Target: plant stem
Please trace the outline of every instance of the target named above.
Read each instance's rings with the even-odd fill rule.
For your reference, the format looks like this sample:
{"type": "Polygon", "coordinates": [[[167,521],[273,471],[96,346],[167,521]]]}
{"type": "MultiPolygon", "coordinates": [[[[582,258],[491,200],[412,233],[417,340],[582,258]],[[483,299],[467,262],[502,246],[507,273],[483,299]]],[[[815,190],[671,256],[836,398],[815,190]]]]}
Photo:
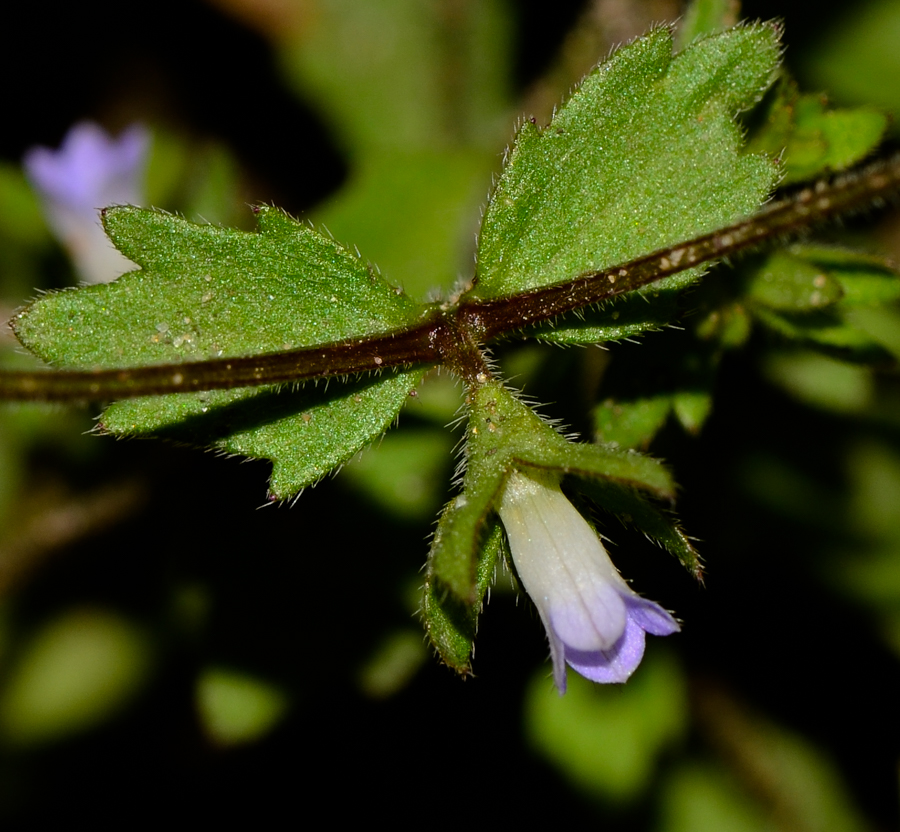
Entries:
{"type": "Polygon", "coordinates": [[[481,345],[650,284],[700,264],[711,263],[773,241],[805,233],[822,222],[879,204],[900,189],[900,153],[797,191],[736,224],[602,271],[584,274],[563,283],[505,297],[484,300],[461,298],[457,304],[435,312],[413,327],[363,338],[259,355],[150,366],[74,371],[0,372],[0,400],[69,401],[95,401],[298,382],[417,364],[444,364],[470,384],[490,375],[481,345]]]}

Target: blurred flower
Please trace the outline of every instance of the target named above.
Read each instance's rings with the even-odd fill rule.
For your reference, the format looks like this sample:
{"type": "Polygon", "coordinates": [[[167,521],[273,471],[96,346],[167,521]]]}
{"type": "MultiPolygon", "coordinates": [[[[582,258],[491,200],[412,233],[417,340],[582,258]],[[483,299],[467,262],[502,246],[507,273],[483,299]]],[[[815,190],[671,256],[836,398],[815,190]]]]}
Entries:
{"type": "Polygon", "coordinates": [[[508,539],[515,567],[522,584],[535,603],[548,635],[556,685],[561,694],[566,690],[566,662],[580,674],[595,682],[610,683],[626,681],[640,663],[644,652],[645,634],[668,635],[681,629],[675,619],[658,605],[635,594],[617,572],[597,534],[563,494],[556,479],[514,472],[508,480],[499,511],[508,539]]]}
{"type": "Polygon", "coordinates": [[[146,128],[135,124],[115,139],[94,123],[82,122],[72,127],[58,150],[36,146],[26,152],[23,163],[26,174],[40,196],[48,224],[70,255],[81,278],[88,283],[107,282],[134,268],[134,264],[115,249],[104,233],[100,222],[99,209],[114,204],[138,204],[142,203],[142,182],[150,138],[146,128]]]}

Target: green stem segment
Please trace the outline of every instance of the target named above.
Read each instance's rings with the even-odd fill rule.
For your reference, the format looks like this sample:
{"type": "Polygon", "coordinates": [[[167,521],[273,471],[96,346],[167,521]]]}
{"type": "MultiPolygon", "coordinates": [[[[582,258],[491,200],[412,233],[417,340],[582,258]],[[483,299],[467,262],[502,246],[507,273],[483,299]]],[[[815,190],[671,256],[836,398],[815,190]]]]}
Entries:
{"type": "Polygon", "coordinates": [[[607,270],[585,274],[560,284],[492,300],[461,299],[458,305],[436,312],[413,327],[366,338],[247,357],[222,358],[176,364],[87,371],[0,372],[0,400],[64,401],[93,401],[298,382],[417,364],[444,364],[470,384],[482,382],[490,373],[480,344],[613,298],[701,264],[717,261],[772,241],[803,233],[822,222],[869,207],[900,191],[900,153],[799,190],[741,222],[607,270]]]}

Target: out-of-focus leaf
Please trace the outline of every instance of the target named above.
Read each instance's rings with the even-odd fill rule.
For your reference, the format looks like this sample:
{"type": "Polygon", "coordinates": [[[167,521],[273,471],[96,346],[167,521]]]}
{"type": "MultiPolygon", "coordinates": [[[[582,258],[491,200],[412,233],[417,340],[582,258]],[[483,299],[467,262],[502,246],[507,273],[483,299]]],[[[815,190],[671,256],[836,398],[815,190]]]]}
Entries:
{"type": "Polygon", "coordinates": [[[844,169],[862,160],[876,148],[889,124],[886,115],[873,107],[865,107],[834,109],[828,107],[824,96],[801,93],[792,78],[784,77],[764,103],[764,111],[757,116],[757,124],[748,143],[748,150],[781,156],[784,167],[783,186],[819,177],[831,172],[844,169]]]}
{"type": "Polygon", "coordinates": [[[746,290],[749,298],[776,310],[797,311],[823,308],[837,302],[844,294],[839,282],[825,271],[801,256],[796,255],[787,250],[778,250],[764,258],[759,267],[751,271],[746,290]]]}
{"type": "Polygon", "coordinates": [[[696,38],[704,35],[715,34],[737,24],[740,8],[740,0],[693,0],[688,6],[679,25],[676,30],[676,47],[680,52],[696,38]]]}
{"type": "Polygon", "coordinates": [[[453,438],[448,432],[436,429],[418,429],[407,427],[403,431],[387,433],[376,447],[372,448],[344,472],[344,479],[364,492],[371,502],[397,517],[423,521],[433,516],[445,497],[446,471],[452,458],[453,438]]]}
{"type": "Polygon", "coordinates": [[[710,735],[723,757],[746,782],[755,799],[757,814],[772,824],[777,820],[779,826],[799,832],[867,832],[871,829],[855,805],[839,771],[823,749],[817,748],[806,739],[749,711],[726,695],[708,689],[702,703],[702,718],[710,735]]]}
{"type": "Polygon", "coordinates": [[[503,3],[487,0],[451,8],[418,0],[381,0],[376,3],[362,3],[357,0],[317,0],[295,40],[281,44],[280,57],[287,78],[332,124],[340,142],[357,158],[379,151],[433,148],[455,144],[493,143],[497,136],[497,116],[505,112],[507,101],[507,74],[510,31],[503,3]]]}
{"type": "Polygon", "coordinates": [[[871,373],[868,369],[839,361],[824,355],[804,351],[799,353],[777,353],[769,356],[764,365],[765,375],[802,402],[840,413],[864,413],[873,401],[874,387],[871,373]]]}
{"type": "Polygon", "coordinates": [[[662,808],[659,832],[755,832],[771,832],[772,828],[764,814],[720,766],[688,764],[680,767],[668,777],[662,790],[662,808]]]}
{"type": "Polygon", "coordinates": [[[846,6],[841,15],[832,22],[827,32],[805,53],[801,73],[809,86],[826,90],[837,99],[853,103],[862,102],[889,109],[895,117],[900,113],[900,88],[895,81],[900,75],[900,51],[896,48],[900,38],[900,6],[893,0],[865,0],[850,6],[846,6]]]}
{"type": "Polygon", "coordinates": [[[275,685],[245,673],[211,667],[203,671],[197,679],[195,694],[196,706],[204,732],[215,745],[226,747],[249,743],[260,739],[270,732],[286,714],[289,704],[287,696],[275,685]]]}
{"type": "Polygon", "coordinates": [[[660,754],[683,734],[687,721],[686,690],[680,667],[661,650],[653,649],[629,683],[623,686],[598,686],[576,675],[570,676],[566,696],[560,697],[543,676],[533,679],[526,695],[525,728],[531,742],[573,785],[587,794],[620,804],[636,800],[648,787],[654,774],[660,754]]]}
{"type": "Polygon", "coordinates": [[[404,688],[427,658],[427,652],[420,630],[406,629],[393,632],[383,639],[376,652],[361,670],[359,676],[359,685],[363,692],[372,698],[381,699],[391,696],[404,688]]]}
{"type": "Polygon", "coordinates": [[[342,189],[315,212],[315,218],[339,240],[350,241],[375,261],[389,280],[401,286],[413,297],[423,297],[438,290],[448,290],[461,274],[470,274],[478,213],[496,154],[475,150],[432,151],[426,150],[377,154],[368,157],[355,169],[342,189]]]}
{"type": "Polygon", "coordinates": [[[671,410],[672,402],[669,394],[626,400],[607,399],[594,409],[594,424],[598,441],[611,446],[624,448],[645,449],[655,435],[665,422],[671,410]]]}
{"type": "Polygon", "coordinates": [[[48,623],[30,639],[12,670],[0,695],[0,729],[7,740],[20,745],[32,745],[55,740],[90,729],[118,714],[134,696],[146,680],[150,667],[151,649],[146,637],[131,621],[106,610],[85,608],[64,613],[48,623]]]}
{"type": "Polygon", "coordinates": [[[844,169],[863,159],[874,150],[880,141],[888,124],[885,114],[871,107],[829,110],[823,97],[803,94],[796,103],[794,129],[785,154],[786,167],[783,185],[819,176],[826,172],[844,169]]]}

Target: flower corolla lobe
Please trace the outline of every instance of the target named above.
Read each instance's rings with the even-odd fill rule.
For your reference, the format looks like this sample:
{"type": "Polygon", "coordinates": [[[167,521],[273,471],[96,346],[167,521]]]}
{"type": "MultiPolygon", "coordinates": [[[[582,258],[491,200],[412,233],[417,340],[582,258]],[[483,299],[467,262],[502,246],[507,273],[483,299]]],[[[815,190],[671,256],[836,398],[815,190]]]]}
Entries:
{"type": "Polygon", "coordinates": [[[558,481],[553,475],[514,471],[509,476],[499,509],[518,576],[537,608],[548,635],[556,685],[561,693],[565,692],[567,663],[583,676],[595,682],[610,683],[626,681],[640,663],[644,651],[645,633],[668,635],[681,629],[675,619],[658,605],[635,594],[617,572],[597,534],[561,491],[558,481]]]}
{"type": "Polygon", "coordinates": [[[115,139],[97,125],[89,122],[80,122],[69,130],[60,148],[34,147],[26,152],[23,162],[26,174],[40,197],[46,218],[53,232],[68,251],[82,279],[90,283],[106,282],[133,268],[134,264],[117,251],[106,237],[100,222],[99,209],[117,204],[138,204],[142,202],[142,182],[150,138],[146,129],[135,124],[115,139]]]}

